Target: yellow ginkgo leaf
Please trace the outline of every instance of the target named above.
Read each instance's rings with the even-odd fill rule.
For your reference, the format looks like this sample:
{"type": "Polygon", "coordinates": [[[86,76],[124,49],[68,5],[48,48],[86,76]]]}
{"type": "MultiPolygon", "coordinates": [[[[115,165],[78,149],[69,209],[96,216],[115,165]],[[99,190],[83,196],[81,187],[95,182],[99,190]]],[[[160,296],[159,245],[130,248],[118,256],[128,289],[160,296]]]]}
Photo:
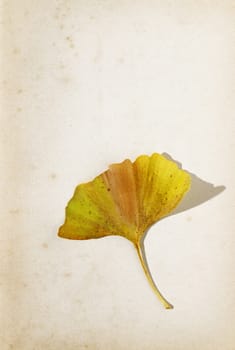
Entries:
{"type": "Polygon", "coordinates": [[[87,239],[98,238],[110,235],[120,235],[128,239],[133,242],[136,248],[145,273],[154,291],[166,308],[173,308],[161,294],[155,285],[150,275],[143,256],[143,252],[141,246],[141,240],[148,228],[157,221],[171,212],[177,205],[188,190],[190,186],[190,175],[181,169],[172,161],[159,154],[155,153],[151,157],[143,155],[137,158],[133,163],[128,159],[121,163],[111,165],[108,170],[98,176],[92,181],[78,186],[72,198],[69,202],[66,208],[66,217],[64,225],[60,227],[58,235],[64,238],[79,240],[87,239]]]}

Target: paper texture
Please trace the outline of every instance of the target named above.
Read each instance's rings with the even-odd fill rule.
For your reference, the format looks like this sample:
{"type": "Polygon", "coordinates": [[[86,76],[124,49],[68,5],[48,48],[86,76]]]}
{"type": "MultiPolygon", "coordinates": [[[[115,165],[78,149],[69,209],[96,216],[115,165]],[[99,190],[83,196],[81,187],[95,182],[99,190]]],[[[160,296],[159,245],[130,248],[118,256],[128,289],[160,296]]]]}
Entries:
{"type": "Polygon", "coordinates": [[[235,348],[235,299],[234,178],[235,174],[234,155],[234,124],[235,92],[234,88],[235,10],[233,1],[83,1],[77,0],[51,1],[9,0],[1,2],[1,164],[1,297],[1,329],[0,348],[19,350],[45,349],[82,350],[156,350],[231,350],[235,348]],[[145,244],[147,259],[152,274],[161,291],[174,306],[174,310],[165,310],[155,297],[146,280],[133,246],[120,236],[88,241],[68,241],[57,237],[57,231],[64,219],[64,209],[77,184],[89,180],[106,169],[108,164],[154,152],[165,152],[182,163],[183,167],[208,182],[227,187],[219,195],[195,207],[164,219],[149,231],[145,244]]]}

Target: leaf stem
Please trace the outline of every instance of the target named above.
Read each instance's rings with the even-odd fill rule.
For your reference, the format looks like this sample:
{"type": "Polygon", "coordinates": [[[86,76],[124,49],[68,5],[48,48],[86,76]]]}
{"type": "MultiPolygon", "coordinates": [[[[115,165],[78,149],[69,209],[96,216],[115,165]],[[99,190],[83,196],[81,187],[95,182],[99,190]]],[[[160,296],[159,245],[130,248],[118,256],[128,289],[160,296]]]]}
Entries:
{"type": "Polygon", "coordinates": [[[152,289],[160,301],[166,309],[173,309],[173,305],[172,305],[166,300],[158,289],[154,282],[152,277],[150,273],[146,263],[145,260],[141,246],[142,245],[138,242],[139,243],[135,243],[135,245],[139,258],[145,274],[149,283],[152,288],[152,289]]]}

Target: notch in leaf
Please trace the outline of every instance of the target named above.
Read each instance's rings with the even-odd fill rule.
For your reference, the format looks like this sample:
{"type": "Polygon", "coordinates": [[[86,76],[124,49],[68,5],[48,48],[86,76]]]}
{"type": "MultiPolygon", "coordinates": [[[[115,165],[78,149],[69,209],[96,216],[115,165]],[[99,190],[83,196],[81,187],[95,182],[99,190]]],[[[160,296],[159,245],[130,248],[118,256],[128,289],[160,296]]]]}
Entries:
{"type": "Polygon", "coordinates": [[[176,207],[190,187],[190,175],[183,170],[178,168],[176,164],[172,161],[159,154],[155,153],[151,156],[141,155],[133,163],[128,159],[120,163],[110,165],[109,169],[95,178],[93,181],[78,185],[72,198],[67,205],[65,223],[60,227],[58,235],[64,238],[79,240],[98,238],[110,235],[120,235],[131,241],[134,245],[137,251],[140,261],[150,285],[166,309],[174,308],[162,295],[154,283],[146,265],[141,244],[141,240],[148,228],[163,217],[167,215],[176,207]]]}

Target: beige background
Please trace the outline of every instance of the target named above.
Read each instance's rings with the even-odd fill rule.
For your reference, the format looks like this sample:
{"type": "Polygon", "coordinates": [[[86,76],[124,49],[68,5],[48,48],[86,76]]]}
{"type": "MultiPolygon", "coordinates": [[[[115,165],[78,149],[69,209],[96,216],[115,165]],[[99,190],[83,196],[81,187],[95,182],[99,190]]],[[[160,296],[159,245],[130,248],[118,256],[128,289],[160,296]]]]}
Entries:
{"type": "MultiPolygon", "coordinates": [[[[198,350],[235,350],[235,300],[234,169],[234,111],[235,1],[102,1],[9,0],[1,2],[1,148],[1,280],[0,349],[33,350],[49,349],[58,350],[108,349],[117,350],[198,350]],[[183,167],[208,182],[226,186],[226,190],[202,204],[162,220],[149,231],[145,244],[149,267],[161,291],[175,306],[174,310],[165,311],[152,292],[141,269],[135,250],[128,241],[118,237],[89,241],[69,241],[57,238],[57,229],[64,219],[64,208],[78,182],[87,181],[105,169],[111,163],[153,152],[166,152],[183,163],[183,167]]],[[[203,195],[198,188],[198,196],[203,195]]]]}

